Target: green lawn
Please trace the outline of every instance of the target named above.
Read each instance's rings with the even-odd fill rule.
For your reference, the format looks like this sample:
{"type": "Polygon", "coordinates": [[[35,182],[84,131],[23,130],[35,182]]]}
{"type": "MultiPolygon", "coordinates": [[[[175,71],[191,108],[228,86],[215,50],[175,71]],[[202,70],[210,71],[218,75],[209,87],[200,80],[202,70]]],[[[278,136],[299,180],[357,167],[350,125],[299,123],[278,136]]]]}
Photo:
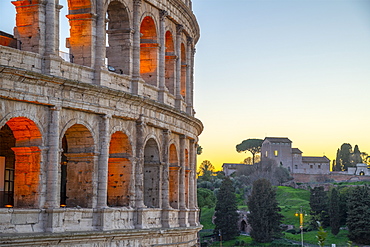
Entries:
{"type": "MultiPolygon", "coordinates": [[[[332,245],[330,244],[336,244],[337,246],[338,247],[342,247],[347,246],[348,239],[347,237],[348,231],[346,230],[340,230],[340,231],[337,236],[335,236],[330,232],[330,228],[328,228],[324,230],[326,230],[328,234],[325,244],[325,245],[330,246],[332,245]]],[[[304,232],[303,237],[305,243],[316,244],[318,243],[316,238],[317,232],[318,231],[310,231],[308,232],[304,232]]],[[[290,239],[299,242],[301,241],[301,235],[299,234],[293,234],[284,232],[284,235],[286,239],[290,239]]]]}

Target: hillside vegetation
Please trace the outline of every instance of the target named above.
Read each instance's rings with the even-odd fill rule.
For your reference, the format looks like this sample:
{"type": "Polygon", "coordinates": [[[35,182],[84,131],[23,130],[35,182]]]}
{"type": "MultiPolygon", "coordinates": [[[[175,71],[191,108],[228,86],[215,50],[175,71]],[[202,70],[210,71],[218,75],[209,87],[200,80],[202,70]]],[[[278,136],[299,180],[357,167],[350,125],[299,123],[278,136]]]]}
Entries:
{"type": "MultiPolygon", "coordinates": [[[[281,209],[281,213],[284,215],[283,224],[288,225],[294,225],[295,230],[299,232],[299,218],[294,214],[302,208],[307,214],[305,218],[305,222],[309,222],[309,215],[310,207],[309,205],[310,191],[283,186],[277,186],[277,200],[281,209]]],[[[214,208],[203,208],[200,221],[204,227],[201,233],[201,237],[211,235],[214,228],[214,224],[212,224],[212,217],[214,213],[214,208]]],[[[336,237],[330,233],[330,228],[324,230],[326,230],[328,234],[327,240],[327,244],[335,243],[338,247],[347,245],[348,238],[347,237],[348,231],[342,229],[336,237]]],[[[251,245],[252,241],[249,236],[239,236],[237,239],[229,243],[224,243],[223,246],[239,246],[234,243],[243,241],[246,245],[244,246],[278,246],[276,243],[270,243],[273,245],[265,244],[260,244],[254,243],[251,245]]],[[[315,230],[304,233],[304,243],[317,244],[316,236],[317,232],[315,230]]],[[[284,237],[299,243],[301,239],[300,234],[293,234],[284,232],[284,237]]],[[[239,206],[240,209],[248,211],[248,207],[244,205],[244,206],[239,206]]],[[[216,244],[210,246],[220,246],[216,244]]],[[[285,246],[283,243],[281,246],[285,246]]]]}

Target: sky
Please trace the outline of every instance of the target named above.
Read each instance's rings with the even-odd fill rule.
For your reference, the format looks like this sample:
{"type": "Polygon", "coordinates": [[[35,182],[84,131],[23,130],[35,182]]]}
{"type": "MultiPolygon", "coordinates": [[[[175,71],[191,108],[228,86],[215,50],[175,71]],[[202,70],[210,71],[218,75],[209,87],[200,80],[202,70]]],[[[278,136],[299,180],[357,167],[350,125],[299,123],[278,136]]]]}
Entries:
{"type": "MultiPolygon", "coordinates": [[[[196,46],[194,84],[194,105],[196,116],[204,123],[204,130],[199,139],[199,143],[203,149],[203,153],[197,157],[199,166],[203,160],[209,160],[219,171],[223,163],[240,163],[251,154],[236,152],[235,146],[248,138],[287,137],[293,142],[292,146],[300,149],[304,156],[327,156],[330,160],[335,159],[337,149],[344,143],[359,145],[360,151],[370,153],[370,0],[192,0],[193,10],[201,29],[201,37],[196,46]]],[[[2,15],[0,30],[12,33],[14,25],[14,7],[8,0],[0,0],[0,8],[2,15]]],[[[66,22],[66,18],[61,18],[62,24],[66,22]]],[[[66,8],[61,12],[64,17],[66,8]]],[[[69,29],[62,29],[66,34],[69,29]]]]}
{"type": "Polygon", "coordinates": [[[195,82],[195,105],[196,117],[202,121],[205,127],[198,143],[203,147],[203,153],[198,156],[198,164],[207,159],[219,170],[223,163],[241,163],[250,153],[236,153],[235,146],[248,138],[287,137],[293,142],[292,147],[300,148],[304,156],[327,156],[330,160],[335,159],[337,149],[344,143],[359,145],[360,151],[370,153],[370,1],[365,0],[193,0],[193,9],[201,29],[201,37],[196,47],[195,82]]]}

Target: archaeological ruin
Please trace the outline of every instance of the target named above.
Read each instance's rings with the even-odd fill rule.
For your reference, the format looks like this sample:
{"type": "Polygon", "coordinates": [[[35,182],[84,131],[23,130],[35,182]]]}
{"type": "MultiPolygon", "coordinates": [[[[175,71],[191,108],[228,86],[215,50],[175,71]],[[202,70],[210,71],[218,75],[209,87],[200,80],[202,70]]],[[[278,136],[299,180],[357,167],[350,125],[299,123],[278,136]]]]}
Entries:
{"type": "Polygon", "coordinates": [[[16,10],[14,34],[0,32],[0,246],[94,246],[98,247],[115,246],[145,247],[150,246],[197,246],[197,235],[200,228],[196,195],[196,153],[198,138],[203,129],[202,123],[194,117],[193,98],[193,76],[195,47],[200,35],[199,27],[192,9],[192,0],[68,0],[64,6],[57,0],[19,0],[11,2],[16,10]],[[69,37],[62,41],[59,33],[61,28],[69,29],[69,37]],[[59,45],[63,42],[70,52],[60,52],[59,45]],[[61,26],[59,18],[66,18],[69,27],[61,26]],[[61,8],[68,9],[68,16],[60,16],[61,8]]]}

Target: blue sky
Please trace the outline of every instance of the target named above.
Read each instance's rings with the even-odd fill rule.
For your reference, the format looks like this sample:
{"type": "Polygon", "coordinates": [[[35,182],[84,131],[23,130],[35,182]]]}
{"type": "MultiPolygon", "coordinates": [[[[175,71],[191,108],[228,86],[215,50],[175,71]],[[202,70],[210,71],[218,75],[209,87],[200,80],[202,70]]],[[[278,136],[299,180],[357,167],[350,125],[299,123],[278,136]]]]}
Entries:
{"type": "MultiPolygon", "coordinates": [[[[364,0],[193,0],[193,10],[198,20],[201,30],[201,37],[196,47],[195,76],[195,105],[196,117],[203,121],[205,128],[200,137],[200,144],[203,148],[203,154],[198,157],[198,163],[208,159],[218,168],[224,163],[240,163],[248,154],[238,154],[235,150],[235,145],[248,138],[263,138],[267,136],[288,137],[293,141],[293,146],[301,149],[306,156],[327,156],[333,160],[337,149],[343,143],[358,144],[361,151],[370,153],[370,29],[370,1],[364,0]]],[[[10,1],[0,0],[1,19],[0,30],[12,33],[14,22],[14,8],[10,1]]],[[[68,29],[63,28],[64,33],[68,33],[68,29]]]]}

